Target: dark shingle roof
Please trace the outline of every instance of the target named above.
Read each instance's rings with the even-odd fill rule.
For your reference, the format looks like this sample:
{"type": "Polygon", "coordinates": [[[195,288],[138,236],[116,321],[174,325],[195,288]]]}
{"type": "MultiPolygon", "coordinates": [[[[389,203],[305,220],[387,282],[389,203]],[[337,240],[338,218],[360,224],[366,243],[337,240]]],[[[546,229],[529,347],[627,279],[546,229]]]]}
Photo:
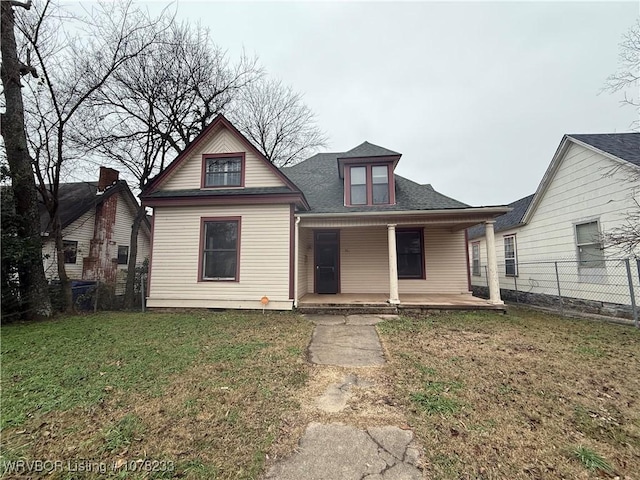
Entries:
{"type": "MultiPolygon", "coordinates": [[[[120,180],[113,186],[109,188],[103,193],[99,195],[97,193],[98,182],[86,182],[64,183],[60,184],[58,193],[59,203],[58,210],[62,228],[64,228],[76,220],[89,210],[93,209],[107,198],[120,191],[126,192],[135,203],[135,199],[130,191],[126,181],[120,180]]],[[[41,200],[38,205],[40,221],[41,232],[49,232],[51,228],[49,214],[41,200]]]]}
{"type": "Polygon", "coordinates": [[[610,134],[572,134],[567,136],[590,145],[602,151],[606,152],[619,158],[627,161],[637,166],[640,166],[640,133],[614,133],[610,134]]]}
{"type": "MultiPolygon", "coordinates": [[[[496,232],[508,230],[521,224],[523,217],[529,206],[535,194],[531,194],[508,205],[512,210],[509,212],[500,216],[496,217],[494,227],[496,232]]],[[[468,229],[468,238],[471,239],[481,237],[485,235],[485,228],[484,224],[480,224],[468,229]]]]}
{"type": "Polygon", "coordinates": [[[253,195],[288,194],[293,192],[289,187],[261,187],[259,188],[253,188],[231,189],[228,188],[215,190],[216,189],[198,189],[176,190],[160,190],[147,195],[146,198],[161,198],[184,197],[199,197],[222,196],[253,195]]]}
{"type": "Polygon", "coordinates": [[[344,207],[344,189],[343,180],[338,177],[337,159],[342,157],[344,153],[322,153],[314,156],[294,166],[282,169],[283,173],[302,190],[310,206],[310,213],[338,213],[384,211],[429,210],[466,208],[469,206],[437,192],[429,185],[421,185],[395,174],[396,205],[386,205],[351,207],[344,207]]]}
{"type": "MultiPolygon", "coordinates": [[[[78,182],[74,183],[66,183],[60,184],[58,193],[59,203],[58,210],[61,223],[63,228],[67,226],[92,208],[96,206],[99,201],[101,202],[103,195],[97,197],[97,182],[78,182]]],[[[40,225],[42,232],[49,232],[51,227],[49,215],[43,203],[39,202],[40,225]]]]}
{"type": "Polygon", "coordinates": [[[397,156],[401,155],[400,153],[375,145],[365,141],[361,144],[354,148],[346,152],[337,154],[337,158],[357,158],[370,157],[393,156],[397,156]]]}

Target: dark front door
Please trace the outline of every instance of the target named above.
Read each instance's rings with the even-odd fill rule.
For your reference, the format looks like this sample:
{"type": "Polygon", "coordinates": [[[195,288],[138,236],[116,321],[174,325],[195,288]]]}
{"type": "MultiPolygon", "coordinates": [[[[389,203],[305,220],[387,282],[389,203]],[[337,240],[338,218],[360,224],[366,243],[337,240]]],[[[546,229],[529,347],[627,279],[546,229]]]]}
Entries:
{"type": "Polygon", "coordinates": [[[315,293],[322,294],[334,294],[338,293],[339,287],[339,231],[316,231],[314,234],[315,270],[315,293]]]}

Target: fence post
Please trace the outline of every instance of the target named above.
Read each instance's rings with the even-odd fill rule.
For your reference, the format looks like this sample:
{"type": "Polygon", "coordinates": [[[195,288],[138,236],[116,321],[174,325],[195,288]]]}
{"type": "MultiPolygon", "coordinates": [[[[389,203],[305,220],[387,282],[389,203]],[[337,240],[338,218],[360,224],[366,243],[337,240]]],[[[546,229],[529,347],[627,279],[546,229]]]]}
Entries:
{"type": "Polygon", "coordinates": [[[514,283],[516,295],[516,303],[519,303],[519,296],[517,280],[517,276],[514,276],[514,283]]]}
{"type": "Polygon", "coordinates": [[[629,259],[628,258],[624,260],[625,262],[628,283],[630,295],[632,310],[634,323],[637,328],[640,328],[638,317],[638,313],[635,298],[633,280],[631,272],[631,268],[629,259]]]}
{"type": "Polygon", "coordinates": [[[555,267],[555,271],[557,286],[558,296],[560,303],[560,311],[561,315],[564,315],[563,302],[562,296],[561,293],[560,283],[558,269],[558,261],[554,262],[555,267]]]}

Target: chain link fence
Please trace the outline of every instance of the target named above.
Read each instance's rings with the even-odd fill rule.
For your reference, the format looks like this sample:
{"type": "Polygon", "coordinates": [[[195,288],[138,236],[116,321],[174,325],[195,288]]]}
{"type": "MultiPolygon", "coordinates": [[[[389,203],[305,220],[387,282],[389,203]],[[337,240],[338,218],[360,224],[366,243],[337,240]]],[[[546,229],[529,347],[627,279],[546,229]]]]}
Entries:
{"type": "MultiPolygon", "coordinates": [[[[568,312],[590,313],[632,319],[638,324],[640,293],[640,259],[607,259],[595,265],[587,265],[574,260],[563,260],[553,261],[498,264],[499,279],[502,299],[509,302],[527,304],[550,308],[561,314],[568,312]]],[[[488,298],[488,278],[486,265],[481,265],[473,273],[471,277],[472,288],[475,295],[488,298]]]]}

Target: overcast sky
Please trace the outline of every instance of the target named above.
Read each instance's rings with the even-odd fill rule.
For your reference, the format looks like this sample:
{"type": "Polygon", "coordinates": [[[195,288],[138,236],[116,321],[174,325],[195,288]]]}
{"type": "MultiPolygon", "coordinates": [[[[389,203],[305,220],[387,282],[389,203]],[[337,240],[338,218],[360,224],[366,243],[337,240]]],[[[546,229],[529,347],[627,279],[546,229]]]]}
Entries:
{"type": "MultiPolygon", "coordinates": [[[[627,132],[636,115],[632,108],[619,106],[621,96],[599,93],[608,75],[616,70],[619,42],[639,13],[639,2],[615,3],[424,2],[392,3],[365,2],[227,3],[179,0],[176,7],[178,18],[200,21],[211,29],[215,42],[237,58],[242,50],[257,55],[268,72],[303,93],[306,102],[317,115],[319,125],[329,138],[328,151],[347,151],[365,140],[404,154],[395,172],[420,183],[431,183],[437,191],[472,205],[506,204],[534,192],[564,134],[627,132]]],[[[150,3],[152,11],[159,3],[150,3]]]]}

